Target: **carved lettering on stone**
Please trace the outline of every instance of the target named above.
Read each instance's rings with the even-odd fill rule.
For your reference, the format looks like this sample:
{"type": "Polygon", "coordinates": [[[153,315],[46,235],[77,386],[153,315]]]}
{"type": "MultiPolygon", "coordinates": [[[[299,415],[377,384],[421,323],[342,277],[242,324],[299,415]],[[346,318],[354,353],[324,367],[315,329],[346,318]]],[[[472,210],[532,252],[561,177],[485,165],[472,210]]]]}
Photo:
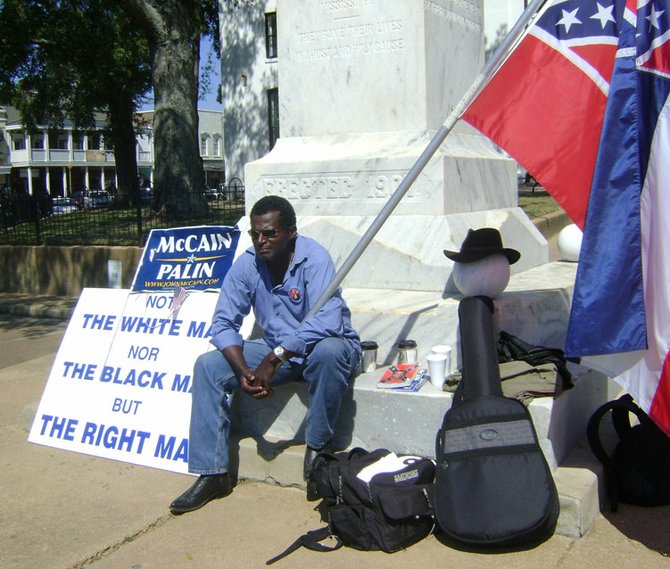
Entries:
{"type": "Polygon", "coordinates": [[[372,57],[399,52],[406,49],[406,41],[402,34],[405,26],[401,19],[388,16],[374,0],[334,0],[321,2],[322,7],[328,15],[332,17],[332,23],[325,27],[297,32],[297,61],[315,61],[372,57]],[[366,8],[376,7],[378,15],[371,18],[370,13],[362,13],[366,8]]]}
{"type": "Polygon", "coordinates": [[[481,33],[482,29],[481,23],[482,19],[480,7],[471,1],[467,0],[445,0],[444,3],[449,4],[452,8],[447,8],[434,0],[424,0],[424,8],[427,13],[437,16],[447,21],[455,23],[465,29],[481,33]]]}
{"type": "MultiPolygon", "coordinates": [[[[397,188],[405,176],[405,172],[394,172],[378,173],[374,172],[360,173],[343,173],[331,176],[320,176],[298,175],[277,177],[265,176],[259,180],[262,190],[262,195],[278,195],[286,198],[306,202],[325,200],[374,201],[379,200],[387,200],[397,188]]],[[[412,189],[406,194],[405,199],[416,199],[420,197],[419,189],[412,189]]]]}

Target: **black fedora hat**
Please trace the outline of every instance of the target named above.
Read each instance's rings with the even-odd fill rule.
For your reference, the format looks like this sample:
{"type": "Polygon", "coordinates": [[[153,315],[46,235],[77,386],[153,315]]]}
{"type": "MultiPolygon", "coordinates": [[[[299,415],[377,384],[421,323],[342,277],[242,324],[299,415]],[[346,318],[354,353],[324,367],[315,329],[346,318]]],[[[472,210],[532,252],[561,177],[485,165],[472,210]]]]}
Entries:
{"type": "Polygon", "coordinates": [[[498,230],[494,228],[481,228],[474,230],[470,229],[461,246],[461,251],[452,251],[444,250],[444,254],[450,259],[457,262],[466,263],[473,262],[495,254],[502,254],[507,258],[510,264],[516,263],[521,256],[518,250],[507,248],[503,248],[501,236],[498,230]]]}

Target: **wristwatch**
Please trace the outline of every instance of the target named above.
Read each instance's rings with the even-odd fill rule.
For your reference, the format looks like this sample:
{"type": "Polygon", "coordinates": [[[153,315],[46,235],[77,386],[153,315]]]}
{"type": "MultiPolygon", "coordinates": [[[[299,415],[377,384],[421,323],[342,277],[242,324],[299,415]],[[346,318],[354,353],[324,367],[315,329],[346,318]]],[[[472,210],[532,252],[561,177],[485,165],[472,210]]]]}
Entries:
{"type": "Polygon", "coordinates": [[[280,345],[278,345],[278,346],[274,348],[273,352],[276,357],[282,362],[285,362],[287,358],[285,349],[280,345]]]}

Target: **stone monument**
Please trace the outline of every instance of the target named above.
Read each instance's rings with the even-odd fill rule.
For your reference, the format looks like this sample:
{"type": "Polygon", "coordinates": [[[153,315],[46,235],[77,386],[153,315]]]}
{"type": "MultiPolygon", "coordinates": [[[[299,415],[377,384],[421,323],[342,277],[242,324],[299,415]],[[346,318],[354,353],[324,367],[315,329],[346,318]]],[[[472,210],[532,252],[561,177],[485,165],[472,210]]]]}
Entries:
{"type": "MultiPolygon", "coordinates": [[[[278,194],[290,200],[298,215],[298,230],[327,246],[339,268],[483,67],[482,0],[277,0],[280,137],[271,153],[245,167],[247,209],[265,194],[278,194]]],[[[398,340],[414,339],[422,363],[433,344],[449,344],[453,349],[453,367],[459,367],[458,308],[460,297],[451,279],[452,265],[442,250],[458,250],[469,229],[492,227],[499,229],[505,246],[522,252],[505,291],[495,302],[497,326],[532,343],[560,347],[564,342],[575,270],[574,264],[548,262],[547,242],[518,206],[515,163],[463,122],[449,135],[343,282],[343,293],[352,311],[352,320],[363,339],[378,342],[380,368],[396,360],[398,340]]],[[[582,535],[594,520],[598,502],[595,475],[587,469],[557,468],[561,464],[576,464],[569,456],[583,436],[586,421],[594,409],[609,397],[607,378],[583,369],[575,369],[575,388],[554,397],[535,400],[529,405],[542,447],[558,481],[563,511],[558,531],[567,535],[582,535]]],[[[358,375],[353,392],[354,403],[346,406],[345,417],[352,419],[345,444],[432,456],[436,431],[452,395],[429,383],[414,395],[375,389],[382,370],[358,375]]],[[[241,399],[237,408],[244,432],[270,444],[268,454],[281,452],[301,436],[305,410],[304,391],[298,386],[260,405],[241,399]]],[[[258,459],[259,450],[239,445],[246,458],[239,464],[260,464],[263,477],[279,478],[268,459],[258,459]]],[[[251,245],[244,234],[239,246],[251,245]]]]}
{"type": "MultiPolygon", "coordinates": [[[[482,0],[277,0],[278,21],[280,137],[271,153],[245,167],[248,207],[264,194],[279,194],[289,199],[298,213],[301,233],[316,236],[331,252],[338,266],[359,240],[483,66],[482,0]]],[[[452,263],[443,256],[442,249],[458,249],[469,228],[488,226],[500,229],[505,245],[524,251],[516,272],[547,262],[547,244],[517,205],[516,164],[465,123],[458,125],[436,153],[344,282],[344,286],[412,291],[455,292],[448,284],[452,263]]]]}

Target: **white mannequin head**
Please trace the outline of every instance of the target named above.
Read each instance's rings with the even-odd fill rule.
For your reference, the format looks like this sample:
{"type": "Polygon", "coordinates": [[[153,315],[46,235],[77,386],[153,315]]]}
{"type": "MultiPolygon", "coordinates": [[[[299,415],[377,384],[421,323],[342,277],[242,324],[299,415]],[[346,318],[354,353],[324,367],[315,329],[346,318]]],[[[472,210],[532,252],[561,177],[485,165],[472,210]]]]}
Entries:
{"type": "Polygon", "coordinates": [[[473,262],[465,263],[455,262],[452,273],[455,285],[464,296],[474,296],[483,295],[492,298],[498,297],[504,290],[509,282],[510,276],[510,263],[503,254],[495,254],[473,262]]]}

